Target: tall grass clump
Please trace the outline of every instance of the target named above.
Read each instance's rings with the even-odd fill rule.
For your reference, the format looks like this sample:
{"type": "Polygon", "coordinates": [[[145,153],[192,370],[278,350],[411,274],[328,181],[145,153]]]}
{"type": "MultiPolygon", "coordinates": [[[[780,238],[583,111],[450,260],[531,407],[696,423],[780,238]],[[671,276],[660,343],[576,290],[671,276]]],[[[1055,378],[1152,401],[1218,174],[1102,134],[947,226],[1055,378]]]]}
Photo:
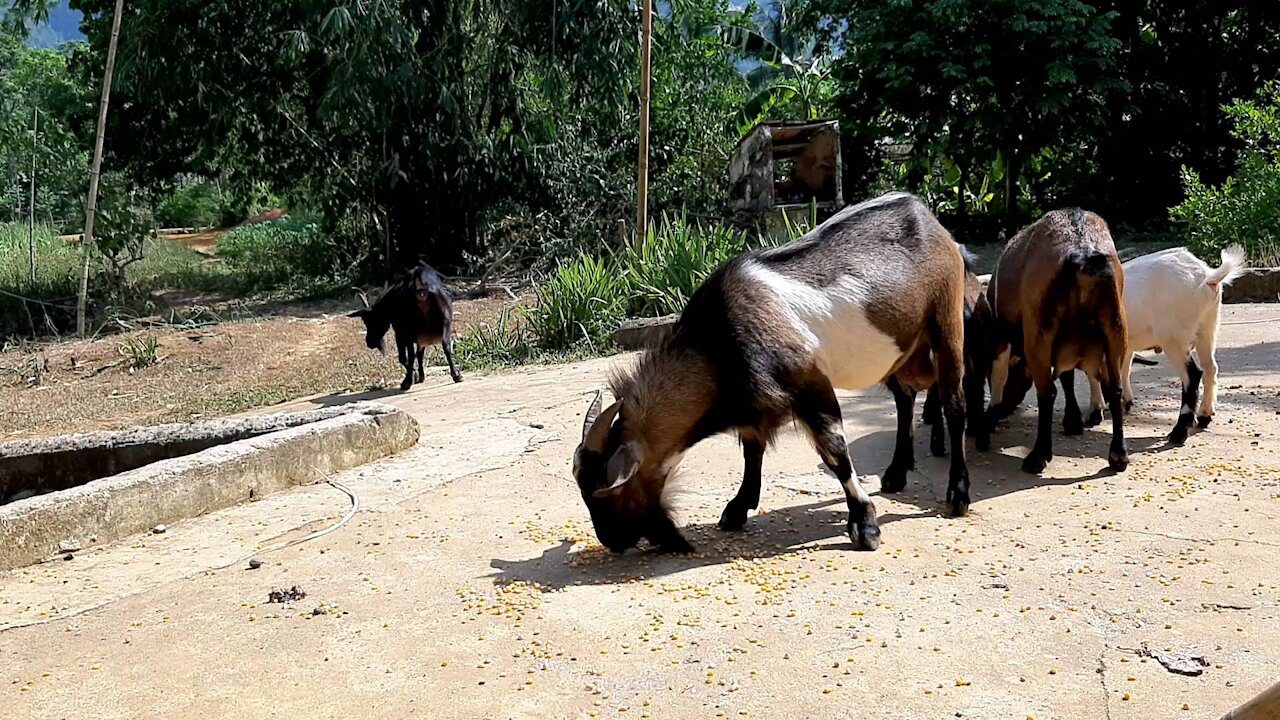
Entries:
{"type": "Polygon", "coordinates": [[[0,337],[45,333],[51,328],[66,328],[68,320],[73,321],[80,253],[78,245],[65,242],[49,227],[37,225],[35,234],[37,270],[35,281],[31,281],[29,271],[28,226],[20,223],[0,223],[0,289],[5,292],[0,294],[0,337]],[[14,295],[30,299],[25,302],[14,295]]]}
{"type": "Polygon", "coordinates": [[[693,293],[718,266],[747,250],[746,233],[718,225],[702,226],[688,223],[682,218],[664,218],[658,227],[650,227],[644,243],[638,248],[630,247],[624,252],[621,262],[626,281],[628,296],[627,308],[629,316],[652,317],[681,312],[693,293]]]}
{"type": "Polygon", "coordinates": [[[596,349],[601,349],[609,344],[609,337],[626,314],[628,287],[621,271],[615,262],[595,258],[584,253],[573,260],[560,266],[537,290],[537,304],[529,316],[529,327],[542,349],[552,351],[566,350],[584,343],[596,349]]]}

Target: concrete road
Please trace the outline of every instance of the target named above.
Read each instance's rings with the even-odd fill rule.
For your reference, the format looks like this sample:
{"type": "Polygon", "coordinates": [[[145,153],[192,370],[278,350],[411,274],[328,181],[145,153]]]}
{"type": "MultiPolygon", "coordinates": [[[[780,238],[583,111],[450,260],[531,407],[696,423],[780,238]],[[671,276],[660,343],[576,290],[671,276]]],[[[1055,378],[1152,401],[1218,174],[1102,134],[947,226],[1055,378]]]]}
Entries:
{"type": "MultiPolygon", "coordinates": [[[[319,539],[271,552],[262,551],[333,523],[348,510],[348,496],[322,483],[176,524],[165,534],[138,537],[0,577],[0,717],[7,718],[741,718],[1216,718],[1273,683],[1280,673],[1280,446],[1280,306],[1229,306],[1221,334],[1222,387],[1216,422],[1179,449],[1163,446],[1178,407],[1176,382],[1167,366],[1136,370],[1138,406],[1127,424],[1134,461],[1124,475],[1105,473],[1106,431],[1056,439],[1057,458],[1042,478],[1018,471],[1035,423],[1028,408],[996,436],[992,453],[970,453],[974,503],[968,518],[942,515],[947,461],[927,457],[925,433],[916,442],[919,464],[904,495],[877,498],[885,545],[875,554],[850,551],[840,490],[802,439],[789,432],[766,458],[762,510],[739,535],[718,532],[713,524],[741,477],[740,451],[729,437],[707,441],[687,456],[675,502],[698,556],[609,555],[596,544],[568,468],[590,394],[618,358],[426,385],[388,400],[415,413],[424,435],[416,449],[336,478],[359,494],[361,510],[348,525],[319,539]],[[1175,675],[1142,648],[1205,658],[1198,676],[1175,675]],[[267,604],[269,590],[297,586],[307,595],[291,605],[267,604]]],[[[894,416],[888,392],[876,390],[843,398],[854,463],[873,491],[892,451],[894,416]]]]}

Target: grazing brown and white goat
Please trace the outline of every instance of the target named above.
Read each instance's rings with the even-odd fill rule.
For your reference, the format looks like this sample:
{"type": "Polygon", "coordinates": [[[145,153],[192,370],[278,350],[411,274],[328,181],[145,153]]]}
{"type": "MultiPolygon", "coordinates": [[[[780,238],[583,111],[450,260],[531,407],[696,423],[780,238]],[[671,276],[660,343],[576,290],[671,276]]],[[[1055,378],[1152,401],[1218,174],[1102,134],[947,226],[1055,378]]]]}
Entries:
{"type": "MultiPolygon", "coordinates": [[[[856,548],[875,549],[881,542],[874,504],[854,473],[842,429],[842,414],[834,388],[855,389],[886,383],[910,418],[915,393],[937,381],[953,443],[948,499],[953,514],[964,515],[969,505],[969,482],[964,454],[963,339],[963,261],[956,243],[918,197],[896,192],[846,209],[797,240],[778,248],[750,252],[720,266],[694,294],[665,342],[641,355],[634,367],[614,374],[609,385],[616,401],[602,412],[598,396],[585,417],[582,441],[574,456],[574,474],[601,544],[620,553],[644,538],[665,551],[691,551],[662,502],[668,480],[688,449],[705,438],[725,431],[738,434],[746,463],[742,485],[719,519],[721,529],[740,530],[759,501],[763,453],[780,428],[792,419],[809,433],[823,462],[835,473],[843,488],[849,513],[848,530],[856,548]]],[[[907,470],[897,455],[881,486],[887,493],[903,489],[907,470]]]]}
{"type": "MultiPolygon", "coordinates": [[[[1179,374],[1182,384],[1182,405],[1177,423],[1167,438],[1171,444],[1184,444],[1194,420],[1201,429],[1208,426],[1214,414],[1218,368],[1215,352],[1223,288],[1244,272],[1245,253],[1241,246],[1234,245],[1221,251],[1221,264],[1213,269],[1185,248],[1173,248],[1137,258],[1124,263],[1125,285],[1123,298],[1128,324],[1128,354],[1122,362],[1123,396],[1126,411],[1132,407],[1133,397],[1130,375],[1132,361],[1146,362],[1132,354],[1136,351],[1159,349],[1164,353],[1179,374]],[[1204,385],[1204,395],[1197,411],[1197,397],[1202,376],[1204,385]],[[1189,353],[1193,348],[1201,364],[1189,353]]],[[[1091,381],[1090,422],[1101,422],[1101,392],[1095,381],[1091,381]]]]}
{"type": "Polygon", "coordinates": [[[1077,208],[1052,212],[1017,234],[1004,249],[989,289],[996,318],[996,353],[992,375],[992,415],[1001,408],[1012,356],[1021,357],[1037,392],[1039,416],[1036,444],[1022,464],[1024,472],[1041,473],[1052,458],[1052,417],[1058,376],[1064,376],[1063,387],[1067,405],[1063,428],[1068,435],[1083,433],[1084,424],[1069,374],[1078,367],[1102,383],[1113,414],[1113,436],[1108,458],[1110,468],[1119,472],[1128,466],[1128,453],[1123,434],[1123,414],[1121,406],[1120,366],[1127,352],[1127,328],[1123,302],[1124,274],[1105,220],[1094,214],[1077,208]]]}

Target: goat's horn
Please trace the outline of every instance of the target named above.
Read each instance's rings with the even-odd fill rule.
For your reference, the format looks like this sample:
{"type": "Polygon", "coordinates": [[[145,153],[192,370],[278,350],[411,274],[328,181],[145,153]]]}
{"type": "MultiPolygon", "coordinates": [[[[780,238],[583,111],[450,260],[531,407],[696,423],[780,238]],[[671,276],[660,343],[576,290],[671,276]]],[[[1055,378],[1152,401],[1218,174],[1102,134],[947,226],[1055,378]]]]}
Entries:
{"type": "Polygon", "coordinates": [[[365,308],[369,308],[370,306],[365,292],[358,288],[352,287],[353,290],[361,300],[365,308]]]}
{"type": "Polygon", "coordinates": [[[584,418],[582,433],[582,440],[585,442],[592,426],[599,415],[602,408],[602,391],[597,391],[593,400],[584,418]]]}
{"type": "Polygon", "coordinates": [[[621,401],[616,401],[604,410],[599,412],[599,397],[588,412],[587,420],[584,424],[584,432],[582,444],[586,450],[598,453],[604,452],[610,429],[621,407],[621,401]],[[592,415],[592,410],[596,411],[595,416],[592,415]]]}

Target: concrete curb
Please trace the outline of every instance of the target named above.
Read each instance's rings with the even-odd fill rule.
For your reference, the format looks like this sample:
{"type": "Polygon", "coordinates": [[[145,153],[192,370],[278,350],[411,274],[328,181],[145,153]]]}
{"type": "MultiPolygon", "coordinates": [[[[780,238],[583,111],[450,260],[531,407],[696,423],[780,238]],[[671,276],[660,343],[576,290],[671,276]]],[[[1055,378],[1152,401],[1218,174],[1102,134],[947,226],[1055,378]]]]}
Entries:
{"type": "Polygon", "coordinates": [[[0,572],[48,559],[67,547],[87,547],[145,531],[161,523],[171,523],[251,500],[289,487],[317,482],[329,475],[376,460],[415,445],[420,435],[416,421],[400,410],[371,402],[317,411],[323,416],[315,421],[216,446],[185,456],[161,461],[75,487],[0,506],[0,572]]]}

